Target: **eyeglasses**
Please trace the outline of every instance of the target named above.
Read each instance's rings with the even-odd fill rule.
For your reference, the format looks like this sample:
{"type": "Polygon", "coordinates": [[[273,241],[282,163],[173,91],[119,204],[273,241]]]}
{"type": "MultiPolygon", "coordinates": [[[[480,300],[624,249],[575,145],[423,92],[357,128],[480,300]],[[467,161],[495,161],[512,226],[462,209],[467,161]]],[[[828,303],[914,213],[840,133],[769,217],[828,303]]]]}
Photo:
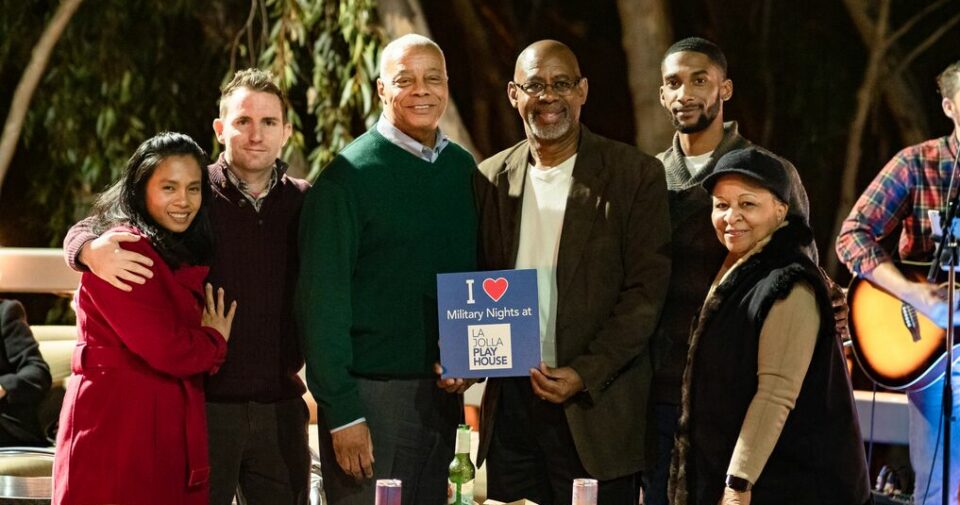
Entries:
{"type": "Polygon", "coordinates": [[[564,80],[559,80],[549,84],[541,82],[529,82],[522,84],[513,82],[514,85],[530,96],[541,96],[549,87],[558,95],[569,95],[584,77],[579,77],[572,81],[564,80]]]}

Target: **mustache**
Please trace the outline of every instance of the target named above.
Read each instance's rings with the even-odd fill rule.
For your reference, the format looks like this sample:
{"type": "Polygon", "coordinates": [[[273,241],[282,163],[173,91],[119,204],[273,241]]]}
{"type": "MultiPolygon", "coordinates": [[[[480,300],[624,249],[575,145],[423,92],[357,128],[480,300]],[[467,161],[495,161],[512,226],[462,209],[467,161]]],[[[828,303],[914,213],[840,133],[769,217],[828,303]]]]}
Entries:
{"type": "Polygon", "coordinates": [[[564,112],[569,108],[563,104],[547,104],[545,105],[539,105],[534,107],[533,111],[536,113],[549,113],[564,112]]]}
{"type": "Polygon", "coordinates": [[[696,111],[704,111],[706,108],[703,103],[697,103],[699,104],[675,107],[671,108],[671,112],[676,113],[683,111],[683,112],[696,111]]]}

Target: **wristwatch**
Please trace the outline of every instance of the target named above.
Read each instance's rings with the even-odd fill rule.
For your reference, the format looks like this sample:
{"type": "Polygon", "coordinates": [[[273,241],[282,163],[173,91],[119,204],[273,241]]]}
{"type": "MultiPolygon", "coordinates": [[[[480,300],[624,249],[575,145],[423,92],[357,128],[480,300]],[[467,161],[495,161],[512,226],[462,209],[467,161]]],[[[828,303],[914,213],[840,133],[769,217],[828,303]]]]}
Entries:
{"type": "Polygon", "coordinates": [[[746,492],[750,491],[752,487],[752,483],[745,479],[732,475],[727,474],[725,481],[726,487],[738,492],[746,492]]]}

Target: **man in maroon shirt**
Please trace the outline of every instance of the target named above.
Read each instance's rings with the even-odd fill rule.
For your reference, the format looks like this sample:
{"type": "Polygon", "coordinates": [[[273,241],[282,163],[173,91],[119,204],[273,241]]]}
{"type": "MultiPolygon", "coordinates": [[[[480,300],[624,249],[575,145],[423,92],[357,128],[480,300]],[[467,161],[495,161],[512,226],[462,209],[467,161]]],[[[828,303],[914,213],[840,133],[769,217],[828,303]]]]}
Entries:
{"type": "MultiPolygon", "coordinates": [[[[292,313],[296,275],[298,268],[297,227],[307,181],[286,176],[287,165],[277,158],[293,130],[286,117],[287,101],[269,73],[256,69],[240,70],[221,92],[219,117],[213,121],[214,131],[225,152],[208,168],[214,197],[210,212],[216,246],[208,281],[239,301],[243,308],[237,312],[226,360],[219,372],[207,379],[206,392],[211,471],[211,505],[230,505],[235,493],[244,504],[307,504],[310,459],[307,435],[308,412],[302,398],[305,388],[297,374],[305,362],[292,313]]],[[[83,221],[72,229],[63,242],[67,261],[76,270],[88,269],[122,291],[131,291],[130,283],[150,283],[152,260],[117,246],[119,242],[138,240],[137,236],[121,232],[95,237],[83,221]]]]}

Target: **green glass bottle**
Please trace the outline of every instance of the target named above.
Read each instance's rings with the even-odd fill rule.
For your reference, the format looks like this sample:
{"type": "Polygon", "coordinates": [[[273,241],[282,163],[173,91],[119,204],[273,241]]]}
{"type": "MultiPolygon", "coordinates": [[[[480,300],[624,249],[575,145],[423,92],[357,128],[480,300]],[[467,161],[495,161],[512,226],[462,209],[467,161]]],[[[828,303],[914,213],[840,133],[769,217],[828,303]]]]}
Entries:
{"type": "Polygon", "coordinates": [[[460,424],[457,433],[455,456],[449,467],[448,487],[449,493],[447,504],[464,505],[473,505],[475,467],[470,458],[471,442],[471,429],[469,425],[460,424]]]}

